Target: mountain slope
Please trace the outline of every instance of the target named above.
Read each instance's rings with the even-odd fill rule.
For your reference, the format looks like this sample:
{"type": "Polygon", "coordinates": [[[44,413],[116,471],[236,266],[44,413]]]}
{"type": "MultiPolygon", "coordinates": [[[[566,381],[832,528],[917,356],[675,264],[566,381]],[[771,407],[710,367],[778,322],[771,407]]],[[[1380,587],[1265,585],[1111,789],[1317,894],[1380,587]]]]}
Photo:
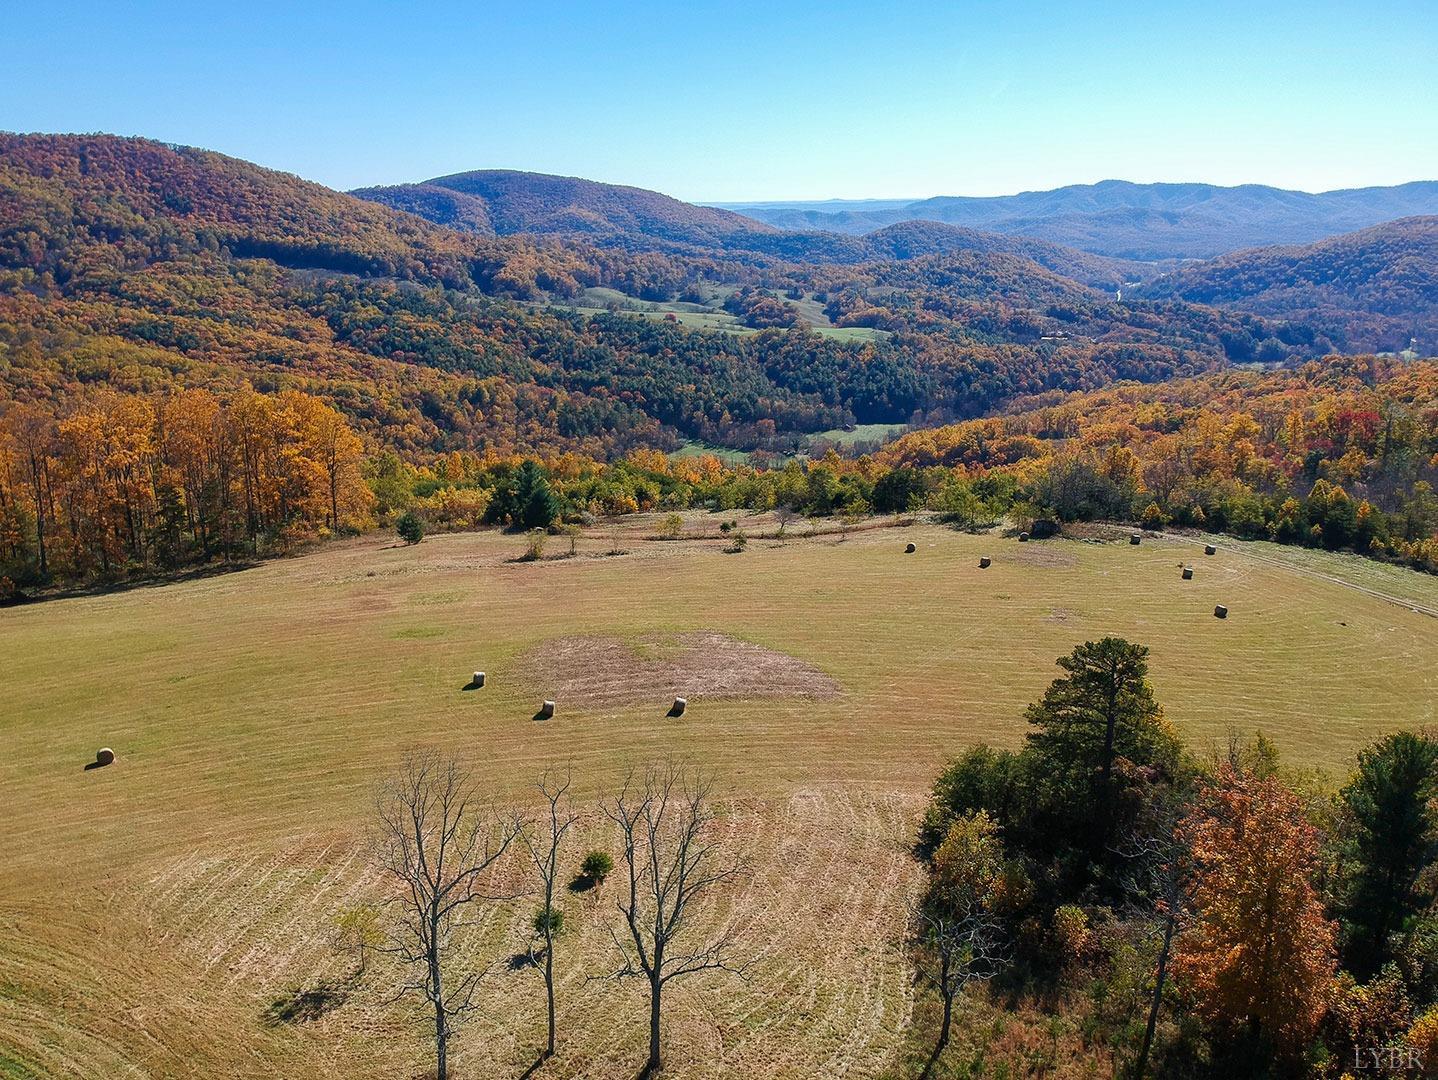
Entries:
{"type": "Polygon", "coordinates": [[[967,251],[1014,255],[1031,260],[1049,271],[1094,287],[1113,289],[1131,281],[1152,275],[1154,268],[1152,264],[1103,256],[1044,241],[926,221],[906,221],[872,232],[862,238],[866,252],[873,259],[909,259],[967,251]]]}
{"type": "Polygon", "coordinates": [[[685,203],[654,191],[543,174],[509,171],[475,171],[409,185],[357,189],[353,195],[418,215],[443,226],[484,235],[546,235],[576,237],[601,245],[696,254],[704,252],[742,253],[796,262],[850,265],[955,252],[976,252],[1020,255],[1083,284],[1110,290],[1129,280],[1153,275],[1154,267],[1133,261],[1113,259],[1041,241],[929,222],[908,221],[862,237],[819,231],[787,231],[729,212],[685,203]]]}
{"type": "Polygon", "coordinates": [[[466,263],[476,255],[474,244],[457,234],[294,177],[206,150],[110,136],[0,135],[0,261],[28,265],[38,271],[66,274],[91,265],[81,254],[105,248],[105,262],[132,265],[163,253],[224,248],[238,256],[264,256],[286,265],[409,277],[423,274],[452,283],[467,279],[466,263]]]}
{"type": "Polygon", "coordinates": [[[357,189],[355,196],[422,214],[434,221],[441,212],[453,215],[445,224],[471,228],[480,221],[485,224],[474,231],[489,231],[502,235],[525,233],[573,234],[601,236],[640,234],[679,243],[722,246],[736,237],[773,235],[776,228],[725,210],[691,205],[650,190],[576,178],[505,170],[480,170],[431,179],[416,185],[357,189]]]}
{"type": "Polygon", "coordinates": [[[937,197],[877,211],[847,209],[833,214],[801,204],[753,206],[728,203],[729,207],[785,228],[826,229],[859,235],[904,220],[929,220],[1045,240],[1102,254],[1146,261],[1180,258],[1206,258],[1247,247],[1311,242],[1405,216],[1438,214],[1438,181],[1418,182],[1392,187],[1354,189],[1312,194],[1256,185],[1225,187],[1203,184],[1137,184],[1121,181],[1106,182],[998,197],[937,197]]]}
{"type": "Polygon", "coordinates": [[[687,438],[743,449],[795,450],[808,434],[856,423],[896,423],[977,415],[1018,394],[1201,371],[1224,363],[1224,338],[1259,321],[1180,303],[1120,304],[1013,253],[968,251],[854,265],[802,264],[696,247],[696,255],[595,246],[581,239],[467,233],[211,152],[113,136],[0,136],[0,414],[17,400],[59,413],[108,389],[154,395],[182,385],[231,392],[247,383],[267,392],[291,387],[319,395],[341,409],[370,442],[413,455],[463,449],[486,453],[577,451],[603,459],[643,446],[671,449],[687,438]],[[745,315],[744,333],[690,330],[680,317],[717,296],[734,299],[745,315]],[[859,333],[810,334],[801,320],[824,321],[859,333]]]}
{"type": "Polygon", "coordinates": [[[1438,217],[1412,217],[1304,246],[1269,247],[1234,253],[1163,276],[1144,288],[1140,295],[1229,307],[1257,314],[1299,319],[1319,327],[1348,350],[1400,350],[1415,336],[1422,352],[1438,354],[1438,217]]]}

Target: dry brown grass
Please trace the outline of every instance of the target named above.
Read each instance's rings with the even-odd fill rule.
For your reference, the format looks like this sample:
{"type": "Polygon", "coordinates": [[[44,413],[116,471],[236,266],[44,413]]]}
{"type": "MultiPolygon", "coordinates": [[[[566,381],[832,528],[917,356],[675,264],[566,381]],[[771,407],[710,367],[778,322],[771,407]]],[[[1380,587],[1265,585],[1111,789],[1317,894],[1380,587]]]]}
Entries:
{"type": "Polygon", "coordinates": [[[681,634],[643,635],[630,639],[602,636],[561,637],[540,644],[522,659],[522,677],[553,692],[561,702],[605,708],[627,705],[669,706],[677,695],[694,701],[719,698],[765,699],[770,698],[835,698],[840,691],[837,681],[814,665],[774,649],[736,639],[724,633],[708,630],[681,634]]]}
{"type": "MultiPolygon", "coordinates": [[[[644,541],[654,524],[641,520],[582,539],[579,557],[516,565],[514,538],[490,533],[433,537],[411,548],[375,536],[226,576],[0,612],[5,697],[0,723],[0,1077],[349,1077],[417,1075],[426,1051],[404,1008],[382,1006],[385,972],[359,988],[344,985],[349,963],[327,945],[332,917],[376,888],[363,843],[374,787],[409,748],[432,744],[459,754],[500,801],[525,803],[542,768],[573,764],[577,796],[587,804],[613,789],[630,765],[674,753],[715,770],[731,845],[748,850],[755,873],[735,896],[703,913],[699,927],[734,921],[759,963],[748,980],[708,975],[677,991],[666,1033],[674,1076],[878,1077],[892,1066],[914,1001],[898,935],[904,899],[917,879],[904,847],[933,772],[953,753],[979,739],[1012,746],[1023,737],[1022,710],[1057,673],[1052,660],[1085,639],[1113,632],[1151,645],[1155,689],[1175,727],[1198,747],[1224,738],[1229,727],[1263,728],[1294,763],[1341,769],[1376,732],[1438,721],[1438,620],[1343,585],[1345,575],[1416,604],[1438,605],[1438,580],[1371,564],[1325,558],[1320,577],[1225,548],[1186,583],[1172,569],[1192,548],[1158,537],[1138,546],[1051,541],[1020,546],[1015,540],[912,526],[923,557],[905,557],[891,530],[751,543],[745,554],[723,555],[721,540],[644,541]],[[570,699],[532,666],[552,641],[624,641],[643,698],[570,699]],[[719,635],[714,685],[731,685],[751,647],[839,687],[836,695],[728,697],[665,684],[677,665],[702,679],[705,634],[719,635]],[[266,1020],[278,999],[329,985],[349,995],[304,1024],[266,1020]],[[541,725],[530,720],[538,699],[559,694],[560,713],[541,725]],[[674,693],[690,692],[691,708],[679,722],[663,718],[674,693]],[[113,766],[83,772],[98,745],[116,749],[113,766]],[[485,690],[461,691],[475,668],[490,674],[485,690]]],[[[574,923],[561,967],[561,1054],[543,1076],[626,1076],[639,1066],[643,1021],[636,987],[586,980],[612,963],[602,894],[565,899],[574,923]]],[[[487,1012],[461,1039],[462,1076],[518,1076],[539,1044],[542,994],[533,971],[498,972],[487,1012]]],[[[502,960],[518,949],[532,901],[498,911],[470,946],[476,961],[502,960]]],[[[572,858],[605,835],[592,811],[572,858]]]]}

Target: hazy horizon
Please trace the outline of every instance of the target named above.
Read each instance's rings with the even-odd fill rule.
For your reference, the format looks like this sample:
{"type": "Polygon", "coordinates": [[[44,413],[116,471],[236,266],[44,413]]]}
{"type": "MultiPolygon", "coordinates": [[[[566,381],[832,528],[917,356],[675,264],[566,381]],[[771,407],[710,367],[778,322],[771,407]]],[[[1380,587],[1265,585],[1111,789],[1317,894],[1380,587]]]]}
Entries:
{"type": "Polygon", "coordinates": [[[766,195],[752,198],[688,198],[626,179],[589,176],[571,171],[552,172],[519,166],[482,164],[448,173],[427,173],[402,180],[337,187],[318,177],[306,175],[280,162],[261,161],[243,156],[219,146],[179,142],[141,131],[19,130],[0,127],[0,134],[79,136],[95,134],[125,138],[141,138],[219,153],[343,191],[421,182],[459,173],[491,171],[529,173],[586,180],[604,184],[653,190],[695,205],[719,208],[780,208],[788,206],[899,206],[935,198],[997,198],[1077,187],[1090,187],[1108,183],[1121,183],[1139,186],[1163,185],[1174,186],[1200,185],[1224,188],[1260,187],[1316,195],[1371,188],[1393,188],[1416,184],[1438,183],[1438,174],[1382,183],[1350,185],[1334,188],[1303,188],[1256,180],[1222,183],[1200,178],[1140,180],[1125,176],[1106,175],[1096,180],[1065,181],[1042,187],[1031,186],[1005,190],[976,192],[944,189],[909,195],[850,196],[841,194],[786,198],[766,195]]]}
{"type": "Polygon", "coordinates": [[[553,4],[528,12],[450,1],[397,13],[375,0],[297,6],[270,2],[214,12],[153,0],[119,7],[88,0],[24,6],[6,14],[11,60],[0,72],[0,128],[21,131],[106,131],[202,146],[342,189],[405,182],[484,167],[572,175],[657,190],[694,203],[783,202],[1009,194],[1122,178],[1138,182],[1260,183],[1303,192],[1392,185],[1438,174],[1438,87],[1420,75],[1438,45],[1438,22],[1419,0],[1382,0],[1360,12],[1336,2],[1253,5],[1217,0],[1201,7],[968,3],[948,6],[784,5],[553,4]]]}

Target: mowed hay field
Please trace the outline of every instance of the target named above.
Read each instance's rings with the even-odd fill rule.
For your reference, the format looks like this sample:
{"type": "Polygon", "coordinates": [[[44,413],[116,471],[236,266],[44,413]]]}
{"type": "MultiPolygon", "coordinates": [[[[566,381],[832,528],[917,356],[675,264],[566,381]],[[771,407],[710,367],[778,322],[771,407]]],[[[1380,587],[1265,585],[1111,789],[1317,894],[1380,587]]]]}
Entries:
{"type": "MultiPolygon", "coordinates": [[[[411,549],[378,535],[219,577],[0,610],[0,740],[0,1077],[409,1076],[424,1073],[426,1047],[406,1008],[384,1003],[395,977],[380,961],[359,984],[329,942],[335,914],[379,892],[365,842],[375,788],[407,750],[431,744],[459,755],[500,802],[532,804],[532,783],[545,766],[572,767],[576,794],[587,801],[612,791],[628,768],[673,752],[715,772],[725,846],[745,855],[751,871],[737,889],[696,914],[695,930],[732,922],[749,976],[706,975],[674,984],[664,1033],[673,1076],[879,1077],[892,1067],[915,993],[901,943],[905,901],[919,881],[906,849],[929,782],[947,757],[979,740],[1014,746],[1024,737],[1022,711],[1057,673],[1053,660],[1083,640],[1116,633],[1151,646],[1153,685],[1177,729],[1197,748],[1261,727],[1293,763],[1342,770],[1376,733],[1433,722],[1438,683],[1438,618],[1438,580],[1349,558],[1284,564],[1281,550],[1224,542],[1214,558],[1187,541],[1029,543],[926,526],[752,542],[743,554],[725,554],[720,540],[650,541],[653,519],[595,531],[572,558],[516,563],[523,538],[490,533],[430,537],[411,549]],[[291,1023],[274,1018],[276,1003],[323,984],[340,988],[341,1003],[291,1023]],[[100,745],[116,749],[114,766],[83,771],[100,745]],[[543,696],[559,702],[552,721],[532,719],[543,696]],[[690,699],[683,718],[665,718],[674,693],[690,699]],[[476,668],[488,673],[484,690],[462,690],[476,668]]],[[[559,951],[560,1053],[541,1076],[632,1076],[642,1061],[643,998],[636,984],[588,980],[614,967],[604,889],[564,898],[569,928],[559,951]]],[[[456,1050],[460,1076],[519,1076],[543,1039],[542,984],[535,973],[506,963],[523,943],[532,900],[496,910],[469,940],[475,965],[498,965],[456,1050]]],[[[592,810],[570,854],[614,842],[592,810]]],[[[694,514],[686,528],[714,532],[716,518],[694,514]]]]}

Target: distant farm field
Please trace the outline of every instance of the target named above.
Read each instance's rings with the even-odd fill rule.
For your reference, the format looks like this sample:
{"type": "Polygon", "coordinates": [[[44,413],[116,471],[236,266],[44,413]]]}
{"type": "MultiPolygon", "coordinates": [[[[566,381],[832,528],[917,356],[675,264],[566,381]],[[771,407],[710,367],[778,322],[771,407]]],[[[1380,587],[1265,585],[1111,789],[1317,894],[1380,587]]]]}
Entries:
{"type": "MultiPolygon", "coordinates": [[[[412,548],[378,536],[208,579],[0,610],[5,702],[0,714],[0,1077],[419,1076],[425,1048],[404,1007],[383,1003],[395,979],[381,964],[363,983],[344,983],[350,961],[327,944],[334,915],[377,891],[365,844],[374,788],[408,749],[433,744],[461,755],[501,803],[526,802],[541,769],[570,767],[583,800],[609,793],[631,765],[673,753],[715,771],[727,844],[746,853],[753,873],[695,925],[732,920],[754,966],[747,980],[707,975],[677,986],[664,1032],[673,1076],[878,1077],[891,1065],[914,1001],[901,938],[904,901],[918,881],[906,848],[929,781],[946,758],[979,740],[1014,746],[1024,737],[1023,709],[1055,675],[1054,659],[1085,639],[1115,633],[1151,646],[1154,690],[1180,733],[1196,748],[1220,744],[1231,730],[1263,729],[1291,762],[1341,771],[1376,733],[1435,722],[1438,662],[1438,579],[1356,560],[1225,542],[1213,558],[1183,541],[1029,543],[926,526],[793,538],[726,555],[711,516],[690,515],[685,541],[649,540],[653,519],[594,528],[574,557],[519,564],[522,539],[493,533],[435,536],[412,548]],[[343,1000],[305,1022],[276,1019],[298,990],[344,984],[343,1000]],[[101,745],[119,755],[110,768],[83,771],[101,745]],[[532,719],[541,697],[558,700],[553,720],[532,719]],[[665,718],[674,694],[690,697],[683,718],[665,718]],[[477,668],[488,673],[483,690],[462,690],[477,668]]],[[[639,1067],[645,1020],[637,986],[586,979],[612,968],[604,890],[564,899],[572,928],[560,948],[560,1054],[539,1076],[630,1076],[639,1067]]],[[[459,1038],[460,1076],[518,1076],[532,1063],[543,1025],[541,984],[533,972],[504,963],[521,947],[529,902],[500,910],[475,939],[475,964],[497,962],[484,1013],[459,1038]]],[[[592,812],[572,856],[613,841],[592,812]]]]}
{"type": "MultiPolygon", "coordinates": [[[[543,302],[532,305],[593,315],[610,310],[656,320],[669,319],[691,329],[717,330],[742,335],[758,332],[724,309],[723,302],[736,290],[728,286],[709,286],[705,303],[639,300],[611,288],[588,288],[572,303],[543,302]]],[[[888,337],[889,331],[857,326],[835,326],[824,312],[824,305],[807,294],[804,299],[783,301],[805,320],[813,331],[823,336],[844,341],[878,341],[888,337]]]]}

